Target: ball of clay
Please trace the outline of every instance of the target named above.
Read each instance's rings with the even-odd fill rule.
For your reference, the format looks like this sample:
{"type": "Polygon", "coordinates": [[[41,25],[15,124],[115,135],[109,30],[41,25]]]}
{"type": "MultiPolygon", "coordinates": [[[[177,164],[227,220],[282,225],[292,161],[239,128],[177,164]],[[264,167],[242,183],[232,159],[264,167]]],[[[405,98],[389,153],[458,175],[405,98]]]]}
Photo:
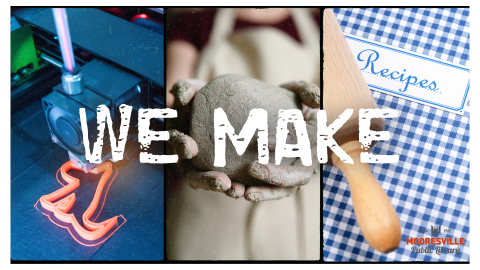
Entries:
{"type": "MultiPolygon", "coordinates": [[[[268,136],[276,136],[279,109],[301,109],[301,101],[299,97],[289,90],[254,79],[236,75],[223,75],[216,78],[202,88],[194,97],[191,115],[190,135],[198,144],[198,153],[192,160],[193,164],[202,170],[223,172],[233,180],[248,185],[267,185],[266,183],[250,176],[248,172],[248,167],[251,162],[258,160],[257,136],[258,130],[251,140],[244,154],[239,157],[227,134],[226,139],[226,167],[214,167],[215,152],[214,123],[214,109],[223,108],[236,134],[239,134],[248,118],[250,111],[255,108],[261,108],[266,110],[268,114],[268,136]]],[[[281,165],[287,165],[292,164],[296,158],[287,158],[283,157],[281,165]]],[[[275,152],[270,150],[269,163],[275,163],[275,152]]],[[[290,132],[295,132],[293,128],[289,125],[290,132]]]]}

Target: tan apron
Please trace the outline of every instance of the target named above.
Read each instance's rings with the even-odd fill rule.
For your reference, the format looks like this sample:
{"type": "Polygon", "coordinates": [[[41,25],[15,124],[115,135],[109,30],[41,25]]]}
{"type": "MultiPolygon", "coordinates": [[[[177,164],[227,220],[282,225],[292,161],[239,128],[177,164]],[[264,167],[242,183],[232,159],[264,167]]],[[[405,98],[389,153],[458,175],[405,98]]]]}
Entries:
{"type": "Polygon", "coordinates": [[[251,77],[276,85],[295,80],[302,80],[320,85],[320,32],[307,9],[291,9],[291,14],[302,43],[300,44],[283,31],[270,27],[261,27],[246,31],[242,31],[231,34],[235,21],[235,9],[220,9],[216,16],[209,42],[201,53],[196,72],[196,78],[208,82],[219,75],[228,74],[233,74],[251,77]]]}
{"type": "MultiPolygon", "coordinates": [[[[256,203],[251,203],[242,198],[237,200],[230,198],[223,194],[210,191],[194,190],[183,183],[179,191],[167,201],[166,233],[167,251],[167,258],[173,260],[320,260],[320,177],[317,173],[312,180],[293,196],[279,200],[256,203]]],[[[294,80],[302,80],[319,84],[320,68],[320,58],[319,31],[308,10],[292,9],[291,14],[303,44],[298,43],[282,31],[268,27],[262,27],[231,34],[235,18],[235,9],[220,9],[216,15],[209,43],[200,56],[196,77],[207,82],[217,76],[224,74],[235,74],[253,77],[277,85],[294,80]]]]}

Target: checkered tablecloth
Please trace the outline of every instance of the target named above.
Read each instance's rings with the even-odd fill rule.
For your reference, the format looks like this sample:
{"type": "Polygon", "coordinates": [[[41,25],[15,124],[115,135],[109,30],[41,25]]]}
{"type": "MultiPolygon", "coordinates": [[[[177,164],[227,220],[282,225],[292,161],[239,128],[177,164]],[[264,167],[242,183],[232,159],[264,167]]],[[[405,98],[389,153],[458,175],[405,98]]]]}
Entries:
{"type": "MultiPolygon", "coordinates": [[[[378,142],[370,151],[374,154],[389,155],[397,154],[400,158],[398,164],[370,164],[373,174],[391,199],[399,217],[402,228],[402,242],[397,250],[386,255],[374,250],[364,239],[355,217],[347,181],[339,170],[332,166],[324,166],[323,179],[323,196],[324,210],[323,214],[324,260],[329,261],[470,261],[469,216],[469,154],[470,106],[469,101],[462,116],[378,92],[372,91],[379,108],[391,108],[399,111],[399,118],[385,119],[385,129],[391,133],[391,140],[378,142]],[[451,229],[451,233],[442,233],[441,237],[467,238],[466,246],[460,246],[461,254],[424,254],[412,253],[412,245],[406,245],[406,237],[431,237],[430,232],[421,232],[421,230],[430,230],[431,226],[451,229]]],[[[333,9],[344,32],[350,34],[419,53],[465,66],[469,65],[469,9],[442,9],[366,9],[333,9]]],[[[459,247],[445,245],[452,248],[459,247]]]]}

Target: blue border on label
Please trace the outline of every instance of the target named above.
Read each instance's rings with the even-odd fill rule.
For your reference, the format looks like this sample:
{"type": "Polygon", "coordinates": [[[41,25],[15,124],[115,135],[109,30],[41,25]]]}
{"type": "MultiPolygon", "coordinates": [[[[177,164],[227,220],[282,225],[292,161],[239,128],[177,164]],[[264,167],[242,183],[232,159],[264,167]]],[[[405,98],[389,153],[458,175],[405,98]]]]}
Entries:
{"type": "MultiPolygon", "coordinates": [[[[400,96],[406,97],[415,100],[423,102],[429,104],[454,111],[460,111],[464,108],[467,96],[469,91],[470,85],[470,78],[467,84],[461,106],[457,108],[452,107],[440,104],[423,99],[404,94],[400,93],[402,92],[395,91],[367,83],[369,87],[394,94],[400,96]]],[[[348,35],[345,35],[346,38],[385,49],[389,50],[410,56],[418,58],[432,62],[438,64],[453,68],[468,72],[469,74],[469,69],[463,67],[457,66],[447,63],[421,56],[399,50],[364,40],[348,35]]]]}

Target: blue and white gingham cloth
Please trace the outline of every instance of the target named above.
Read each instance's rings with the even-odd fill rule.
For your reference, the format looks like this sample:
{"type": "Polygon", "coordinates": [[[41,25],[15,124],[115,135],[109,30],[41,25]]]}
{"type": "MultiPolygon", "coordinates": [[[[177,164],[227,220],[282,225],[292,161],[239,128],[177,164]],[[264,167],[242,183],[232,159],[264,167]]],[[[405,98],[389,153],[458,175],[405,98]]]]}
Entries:
{"type": "MultiPolygon", "coordinates": [[[[385,130],[391,132],[391,139],[387,141],[380,141],[370,150],[372,154],[388,155],[399,154],[399,164],[370,164],[373,174],[387,193],[398,214],[402,229],[402,242],[397,250],[388,254],[383,254],[375,250],[364,240],[355,217],[348,184],[342,173],[335,166],[324,166],[323,179],[323,200],[324,206],[323,217],[324,261],[470,261],[469,214],[469,169],[470,107],[468,102],[463,116],[452,113],[375,91],[371,91],[379,108],[391,108],[399,111],[399,118],[385,119],[385,130]],[[451,248],[461,248],[461,255],[449,254],[427,254],[412,253],[412,245],[406,245],[406,237],[431,237],[430,230],[431,226],[443,228],[440,237],[466,238],[466,246],[444,246],[451,248]],[[444,229],[451,229],[451,233],[443,233],[444,229]]],[[[350,34],[383,43],[465,66],[469,64],[469,9],[419,9],[415,8],[397,9],[333,9],[344,32],[350,34]]]]}

